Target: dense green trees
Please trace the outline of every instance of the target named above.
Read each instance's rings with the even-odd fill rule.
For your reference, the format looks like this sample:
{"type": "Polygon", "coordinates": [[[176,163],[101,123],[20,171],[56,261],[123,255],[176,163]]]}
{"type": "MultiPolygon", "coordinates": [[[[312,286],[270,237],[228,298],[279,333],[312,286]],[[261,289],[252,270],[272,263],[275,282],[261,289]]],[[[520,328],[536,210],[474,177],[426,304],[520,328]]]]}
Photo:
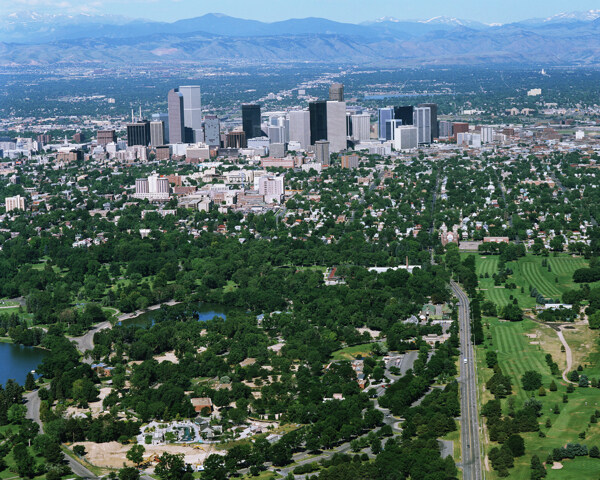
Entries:
{"type": "Polygon", "coordinates": [[[521,382],[524,390],[529,391],[534,391],[538,389],[542,386],[542,376],[539,372],[533,371],[526,371],[521,378],[521,382]]]}

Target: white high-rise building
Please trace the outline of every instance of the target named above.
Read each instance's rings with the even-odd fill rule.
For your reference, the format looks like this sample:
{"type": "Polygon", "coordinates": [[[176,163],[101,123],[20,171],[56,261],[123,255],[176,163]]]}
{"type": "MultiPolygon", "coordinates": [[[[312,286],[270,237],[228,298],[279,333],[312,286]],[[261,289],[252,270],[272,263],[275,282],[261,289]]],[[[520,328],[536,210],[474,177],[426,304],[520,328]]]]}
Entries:
{"type": "Polygon", "coordinates": [[[481,148],[482,142],[482,138],[480,134],[470,133],[457,133],[457,145],[466,146],[477,148],[481,148]]]}
{"type": "Polygon", "coordinates": [[[284,181],[284,176],[263,175],[258,180],[259,194],[265,196],[265,203],[280,203],[285,192],[284,181]]]}
{"type": "Polygon", "coordinates": [[[432,141],[431,111],[430,107],[415,107],[413,114],[413,125],[417,127],[418,131],[418,144],[430,144],[432,141]]]}
{"type": "Polygon", "coordinates": [[[169,180],[165,177],[160,177],[157,175],[153,175],[146,178],[136,179],[135,188],[136,192],[133,197],[140,199],[145,199],[161,201],[162,200],[169,200],[170,195],[169,180]]]}
{"type": "Polygon", "coordinates": [[[330,152],[336,153],[346,149],[347,147],[346,110],[346,102],[328,101],[327,104],[327,139],[330,144],[330,152]]]}
{"type": "Polygon", "coordinates": [[[11,197],[6,197],[5,201],[6,213],[14,210],[25,210],[25,199],[19,195],[11,197]]]}
{"type": "Polygon", "coordinates": [[[405,150],[414,149],[418,147],[418,128],[414,126],[404,126],[400,125],[395,128],[393,141],[395,150],[405,150]]]}
{"type": "Polygon", "coordinates": [[[202,115],[201,92],[200,86],[181,86],[178,91],[183,95],[184,113],[184,125],[186,128],[190,128],[195,131],[202,130],[202,115]]]}
{"type": "Polygon", "coordinates": [[[360,114],[351,116],[352,128],[352,132],[354,140],[362,142],[369,141],[370,139],[370,129],[371,125],[370,121],[371,119],[369,114],[360,114]]]}
{"type": "Polygon", "coordinates": [[[481,139],[482,143],[490,143],[494,141],[494,131],[493,127],[489,126],[482,126],[481,129],[481,139]]]}
{"type": "Polygon", "coordinates": [[[289,138],[290,142],[294,141],[299,143],[302,149],[308,149],[310,145],[310,114],[308,110],[301,110],[297,111],[289,111],[289,138]]]}

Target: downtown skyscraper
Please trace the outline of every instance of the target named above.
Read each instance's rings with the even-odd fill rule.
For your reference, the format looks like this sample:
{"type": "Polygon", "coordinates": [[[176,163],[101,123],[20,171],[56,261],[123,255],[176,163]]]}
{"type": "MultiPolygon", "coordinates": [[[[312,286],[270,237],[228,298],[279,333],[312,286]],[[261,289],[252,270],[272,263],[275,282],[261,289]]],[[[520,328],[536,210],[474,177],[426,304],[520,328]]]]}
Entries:
{"type": "Polygon", "coordinates": [[[200,86],[179,86],[179,92],[183,95],[184,113],[184,125],[186,130],[185,137],[185,141],[190,143],[203,138],[202,127],[202,114],[201,91],[200,86]]]}
{"type": "Polygon", "coordinates": [[[168,92],[168,106],[169,128],[169,141],[171,144],[184,143],[185,139],[184,108],[184,99],[182,93],[180,93],[178,87],[168,92]]]}

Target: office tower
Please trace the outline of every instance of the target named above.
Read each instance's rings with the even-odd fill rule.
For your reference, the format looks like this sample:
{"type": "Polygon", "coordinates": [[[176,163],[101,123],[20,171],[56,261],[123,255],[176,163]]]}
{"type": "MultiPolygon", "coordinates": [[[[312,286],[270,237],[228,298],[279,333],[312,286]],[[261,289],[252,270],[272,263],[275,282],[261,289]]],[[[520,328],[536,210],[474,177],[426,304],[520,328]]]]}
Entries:
{"type": "Polygon", "coordinates": [[[418,131],[418,144],[428,144],[432,143],[431,109],[428,107],[415,107],[413,114],[413,125],[417,127],[418,131]]]}
{"type": "Polygon", "coordinates": [[[150,145],[154,147],[164,145],[164,123],[161,121],[151,121],[150,124],[150,145]]]}
{"type": "Polygon", "coordinates": [[[324,140],[319,140],[315,142],[315,161],[320,164],[324,166],[329,166],[330,162],[330,157],[329,142],[324,140]]]}
{"type": "Polygon", "coordinates": [[[316,101],[309,103],[310,127],[310,144],[315,145],[317,141],[323,140],[327,140],[327,101],[316,101]]]}
{"type": "Polygon", "coordinates": [[[453,126],[452,122],[448,121],[440,121],[439,124],[439,138],[448,138],[453,136],[453,126]]]}
{"type": "Polygon", "coordinates": [[[493,127],[489,126],[482,126],[481,129],[481,142],[484,143],[489,143],[493,142],[494,138],[494,131],[493,127]]]}
{"type": "Polygon", "coordinates": [[[383,141],[390,140],[389,138],[386,138],[386,121],[394,119],[394,109],[390,107],[380,108],[378,111],[378,136],[379,140],[383,141]]]}
{"type": "Polygon", "coordinates": [[[135,182],[135,194],[136,196],[148,194],[149,192],[149,183],[147,178],[138,178],[135,182]]]}
{"type": "Polygon", "coordinates": [[[388,141],[394,141],[395,139],[395,135],[397,127],[401,126],[403,124],[401,120],[392,119],[386,121],[385,136],[385,140],[388,141]]]}
{"type": "Polygon", "coordinates": [[[348,169],[355,169],[359,168],[359,156],[357,155],[343,155],[341,158],[341,168],[348,169]]]}
{"type": "Polygon", "coordinates": [[[289,138],[290,142],[294,141],[300,143],[302,149],[307,149],[311,144],[310,114],[308,110],[302,110],[298,111],[289,111],[289,138]]]}
{"type": "Polygon", "coordinates": [[[482,138],[481,134],[461,132],[456,134],[457,140],[458,145],[475,147],[476,148],[481,148],[482,142],[482,138]]]}
{"type": "Polygon", "coordinates": [[[284,181],[284,177],[282,176],[264,175],[258,178],[258,187],[259,195],[264,196],[264,201],[267,203],[280,203],[285,192],[284,181]]]}
{"type": "Polygon", "coordinates": [[[5,201],[6,213],[14,210],[25,210],[25,199],[19,195],[11,197],[6,197],[5,201]]]}
{"type": "Polygon", "coordinates": [[[403,125],[413,125],[413,114],[414,106],[398,106],[394,108],[394,119],[401,120],[403,125]]]}
{"type": "Polygon", "coordinates": [[[202,130],[202,118],[201,91],[200,86],[179,86],[179,92],[183,95],[184,113],[184,126],[193,130],[195,135],[197,130],[202,130]]]}
{"type": "Polygon", "coordinates": [[[135,192],[134,197],[139,199],[158,200],[168,200],[170,196],[170,191],[169,182],[167,177],[160,177],[157,175],[153,175],[146,178],[137,178],[135,184],[135,192]]]}
{"type": "Polygon", "coordinates": [[[227,134],[226,139],[226,148],[231,148],[238,149],[247,147],[247,142],[246,133],[243,131],[232,131],[227,134]]]}
{"type": "Polygon", "coordinates": [[[174,89],[168,92],[169,141],[170,144],[184,143],[184,101],[183,96],[179,91],[179,89],[174,89]]]}
{"type": "Polygon", "coordinates": [[[85,139],[84,134],[80,132],[78,132],[73,135],[73,142],[77,144],[83,143],[85,139]]]}
{"type": "Polygon", "coordinates": [[[110,143],[116,143],[117,139],[116,130],[99,130],[97,133],[97,144],[103,147],[110,143]]]}
{"type": "Polygon", "coordinates": [[[157,146],[155,150],[156,160],[169,160],[171,156],[171,147],[168,145],[164,145],[160,146],[157,146]]]}
{"type": "Polygon", "coordinates": [[[148,146],[150,143],[150,123],[146,120],[140,120],[140,121],[127,124],[127,146],[148,146]]]}
{"type": "Polygon", "coordinates": [[[455,140],[457,139],[457,135],[460,133],[468,133],[469,131],[469,124],[465,122],[456,122],[452,124],[453,133],[455,140]]]}
{"type": "Polygon", "coordinates": [[[210,146],[220,147],[220,125],[218,117],[215,115],[207,115],[204,119],[204,143],[210,146]]]}
{"type": "Polygon", "coordinates": [[[329,100],[332,101],[343,102],[344,100],[344,88],[343,84],[337,83],[332,83],[329,89],[329,100]]]}
{"type": "Polygon", "coordinates": [[[156,114],[152,114],[152,121],[162,121],[164,125],[164,144],[168,144],[169,142],[169,117],[168,113],[154,113],[156,114]]]}
{"type": "Polygon", "coordinates": [[[285,193],[284,184],[284,176],[262,175],[264,176],[259,177],[258,182],[259,187],[258,189],[260,195],[282,195],[285,193]]]}
{"type": "Polygon", "coordinates": [[[270,143],[285,143],[286,137],[285,126],[268,126],[268,137],[270,143]]]}
{"type": "Polygon", "coordinates": [[[370,140],[370,114],[362,114],[358,115],[351,115],[352,131],[352,136],[356,141],[364,142],[370,140]]]}
{"type": "Polygon", "coordinates": [[[286,153],[286,149],[287,144],[285,143],[271,143],[269,146],[269,156],[273,158],[284,158],[286,153]]]}
{"type": "Polygon", "coordinates": [[[346,122],[346,102],[328,101],[326,105],[327,140],[330,142],[330,151],[336,153],[346,149],[347,147],[346,122]]]}
{"type": "Polygon", "coordinates": [[[402,150],[413,149],[418,147],[418,128],[415,126],[405,126],[399,125],[395,128],[394,139],[394,148],[397,150],[402,150]]]}
{"type": "Polygon", "coordinates": [[[430,109],[430,116],[431,134],[432,140],[438,138],[439,138],[438,121],[438,105],[433,103],[425,103],[423,104],[419,104],[418,107],[424,107],[430,109]]]}
{"type": "Polygon", "coordinates": [[[45,145],[51,143],[52,139],[51,140],[51,135],[47,134],[39,134],[41,135],[37,135],[37,140],[38,144],[43,145],[45,145]]]}
{"type": "Polygon", "coordinates": [[[352,117],[352,113],[347,111],[346,114],[346,135],[348,139],[353,140],[353,132],[352,117]]]}
{"type": "Polygon", "coordinates": [[[257,104],[244,104],[242,107],[242,127],[247,139],[256,138],[263,136],[261,128],[261,107],[257,104]]]}
{"type": "Polygon", "coordinates": [[[196,130],[195,130],[190,127],[184,127],[184,136],[183,134],[184,139],[184,143],[192,143],[196,142],[196,130]]]}

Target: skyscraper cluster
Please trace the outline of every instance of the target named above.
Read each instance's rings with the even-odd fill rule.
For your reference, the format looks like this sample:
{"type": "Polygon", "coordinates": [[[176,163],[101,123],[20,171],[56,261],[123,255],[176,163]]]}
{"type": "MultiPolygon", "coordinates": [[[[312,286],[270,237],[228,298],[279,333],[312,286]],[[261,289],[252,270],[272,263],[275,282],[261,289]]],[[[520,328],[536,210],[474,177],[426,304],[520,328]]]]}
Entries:
{"type": "Polygon", "coordinates": [[[439,138],[439,131],[437,105],[429,103],[416,106],[400,106],[380,108],[378,111],[378,133],[380,141],[394,141],[396,146],[400,143],[411,146],[402,148],[415,148],[419,145],[431,144],[435,138],[439,138]],[[416,145],[411,141],[416,137],[416,145]],[[404,141],[397,139],[397,137],[402,137],[404,141]]]}
{"type": "MultiPolygon", "coordinates": [[[[328,99],[309,101],[308,108],[279,112],[269,112],[264,124],[260,105],[254,102],[241,105],[241,125],[222,135],[219,119],[216,115],[202,115],[201,87],[196,85],[182,86],[170,90],[167,96],[168,114],[153,114],[151,122],[142,118],[141,111],[138,119],[127,125],[127,146],[150,146],[156,149],[169,147],[173,152],[183,152],[188,144],[202,144],[203,148],[221,148],[238,149],[250,147],[268,152],[273,156],[282,157],[288,150],[309,150],[318,152],[324,163],[329,161],[330,154],[342,152],[358,143],[371,142],[371,115],[358,106],[347,107],[344,97],[344,86],[338,82],[329,86],[328,99]]],[[[409,149],[428,144],[440,136],[436,104],[420,104],[416,106],[392,106],[378,109],[378,123],[374,137],[381,142],[390,142],[397,149],[409,149]]],[[[448,133],[447,124],[441,125],[444,135],[448,133]]],[[[103,135],[102,142],[108,141],[108,134],[103,135]]]]}

